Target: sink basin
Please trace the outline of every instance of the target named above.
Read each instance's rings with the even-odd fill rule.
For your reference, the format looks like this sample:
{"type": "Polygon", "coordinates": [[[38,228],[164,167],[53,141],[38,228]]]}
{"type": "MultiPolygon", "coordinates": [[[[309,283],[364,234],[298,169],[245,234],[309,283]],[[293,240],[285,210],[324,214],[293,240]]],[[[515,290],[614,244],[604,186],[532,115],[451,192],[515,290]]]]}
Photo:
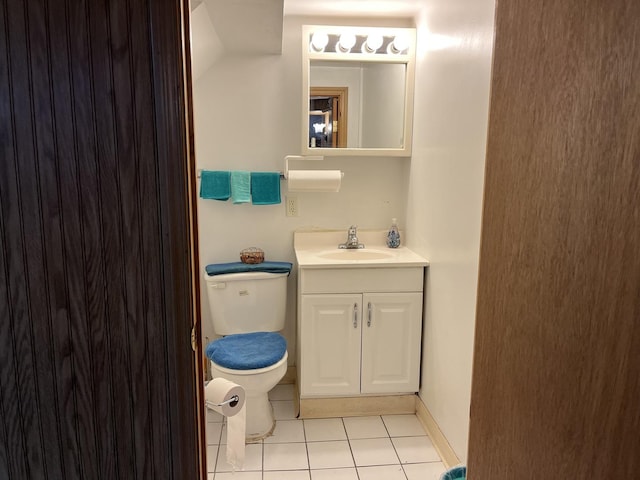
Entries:
{"type": "Polygon", "coordinates": [[[320,258],[331,260],[341,260],[345,261],[356,260],[379,260],[391,258],[394,256],[393,252],[389,252],[381,250],[365,249],[339,249],[322,252],[316,255],[320,258]]]}
{"type": "Polygon", "coordinates": [[[344,230],[294,232],[294,247],[297,263],[300,268],[321,269],[345,269],[388,268],[425,266],[429,263],[422,257],[403,245],[396,248],[388,248],[385,243],[387,232],[382,230],[368,231],[364,230],[360,232],[357,239],[367,247],[360,249],[341,249],[337,246],[345,241],[344,230]]]}

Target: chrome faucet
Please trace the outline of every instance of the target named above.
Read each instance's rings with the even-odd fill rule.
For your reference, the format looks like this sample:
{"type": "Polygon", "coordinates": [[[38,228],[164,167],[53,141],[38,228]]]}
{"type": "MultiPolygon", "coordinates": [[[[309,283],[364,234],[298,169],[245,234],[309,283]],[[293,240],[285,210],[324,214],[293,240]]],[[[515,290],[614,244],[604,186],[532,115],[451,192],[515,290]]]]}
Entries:
{"type": "Polygon", "coordinates": [[[346,242],[338,245],[338,248],[343,249],[361,249],[365,247],[364,244],[359,243],[357,235],[357,226],[353,225],[348,228],[348,236],[346,242]]]}

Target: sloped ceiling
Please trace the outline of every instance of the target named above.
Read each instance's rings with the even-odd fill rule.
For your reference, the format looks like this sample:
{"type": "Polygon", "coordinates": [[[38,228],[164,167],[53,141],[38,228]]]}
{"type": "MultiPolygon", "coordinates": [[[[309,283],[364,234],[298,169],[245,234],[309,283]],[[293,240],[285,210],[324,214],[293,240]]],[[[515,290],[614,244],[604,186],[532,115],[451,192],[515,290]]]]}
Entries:
{"type": "Polygon", "coordinates": [[[329,17],[333,16],[346,17],[377,17],[406,18],[415,16],[426,0],[191,0],[191,43],[193,76],[195,80],[212,65],[222,53],[249,54],[282,54],[282,33],[284,15],[317,16],[329,17]]]}
{"type": "Polygon", "coordinates": [[[192,8],[190,20],[191,32],[191,54],[192,76],[195,81],[211,67],[223,52],[224,48],[214,28],[205,5],[201,3],[194,8],[192,3],[192,8]]]}
{"type": "Polygon", "coordinates": [[[280,54],[282,50],[282,36],[284,0],[204,0],[207,9],[213,26],[226,52],[245,54],[280,54]]]}

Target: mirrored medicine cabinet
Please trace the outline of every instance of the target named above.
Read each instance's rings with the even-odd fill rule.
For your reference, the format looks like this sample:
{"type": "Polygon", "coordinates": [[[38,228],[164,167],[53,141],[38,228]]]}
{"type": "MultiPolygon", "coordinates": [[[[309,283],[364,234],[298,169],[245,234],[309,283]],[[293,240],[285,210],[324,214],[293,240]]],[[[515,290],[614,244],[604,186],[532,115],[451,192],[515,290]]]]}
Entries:
{"type": "Polygon", "coordinates": [[[414,69],[415,57],[415,28],[399,28],[325,26],[304,25],[302,29],[303,68],[302,155],[342,156],[410,156],[413,112],[414,69]]]}

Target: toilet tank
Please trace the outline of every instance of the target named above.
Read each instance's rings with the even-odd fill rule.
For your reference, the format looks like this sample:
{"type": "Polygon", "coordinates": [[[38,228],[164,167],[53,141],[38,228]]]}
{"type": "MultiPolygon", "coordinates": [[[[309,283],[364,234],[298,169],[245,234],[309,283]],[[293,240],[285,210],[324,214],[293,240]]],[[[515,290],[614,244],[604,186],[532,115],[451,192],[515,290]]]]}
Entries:
{"type": "Polygon", "coordinates": [[[204,276],[214,331],[218,335],[225,335],[263,331],[278,331],[284,329],[286,305],[288,273],[252,272],[242,272],[209,276],[205,272],[204,276]]]}

